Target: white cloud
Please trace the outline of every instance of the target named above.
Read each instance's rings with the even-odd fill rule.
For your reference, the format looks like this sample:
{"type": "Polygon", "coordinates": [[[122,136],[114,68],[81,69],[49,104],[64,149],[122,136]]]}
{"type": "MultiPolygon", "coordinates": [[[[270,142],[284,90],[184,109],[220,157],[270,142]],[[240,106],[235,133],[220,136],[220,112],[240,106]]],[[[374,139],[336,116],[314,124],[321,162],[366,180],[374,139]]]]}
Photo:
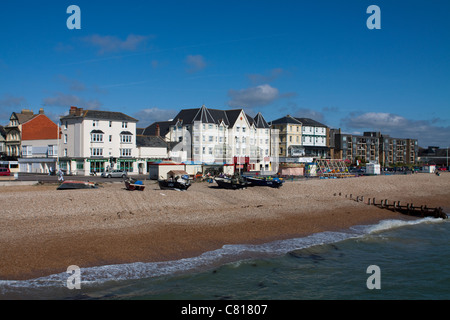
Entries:
{"type": "Polygon", "coordinates": [[[187,70],[188,73],[194,73],[203,70],[206,66],[207,65],[203,56],[201,55],[188,55],[185,61],[189,68],[187,70]]]}
{"type": "Polygon", "coordinates": [[[231,99],[227,104],[231,107],[248,107],[265,106],[270,104],[279,98],[280,94],[278,89],[273,87],[267,84],[257,86],[245,89],[237,90],[230,89],[228,93],[231,99]]]}

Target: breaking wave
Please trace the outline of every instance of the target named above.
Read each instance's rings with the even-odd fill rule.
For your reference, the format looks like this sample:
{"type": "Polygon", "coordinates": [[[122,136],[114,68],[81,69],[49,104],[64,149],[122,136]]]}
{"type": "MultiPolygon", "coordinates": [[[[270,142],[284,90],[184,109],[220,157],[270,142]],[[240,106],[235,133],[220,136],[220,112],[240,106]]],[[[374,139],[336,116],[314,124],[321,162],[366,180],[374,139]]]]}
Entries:
{"type": "MultiPolygon", "coordinates": [[[[278,256],[286,254],[295,250],[303,249],[318,245],[323,245],[340,242],[348,239],[361,237],[395,228],[425,223],[435,223],[442,222],[442,219],[425,218],[423,219],[406,221],[402,220],[384,220],[375,225],[363,226],[355,226],[344,232],[323,232],[304,237],[278,241],[257,245],[224,245],[222,248],[204,253],[200,256],[173,261],[144,263],[140,262],[116,265],[109,265],[80,269],[81,285],[85,287],[95,287],[106,283],[117,284],[122,281],[161,277],[208,269],[217,266],[249,259],[278,256]]],[[[51,290],[59,288],[67,290],[67,280],[71,274],[63,272],[45,277],[22,281],[0,280],[0,296],[13,292],[20,292],[25,289],[39,289],[51,290]]]]}

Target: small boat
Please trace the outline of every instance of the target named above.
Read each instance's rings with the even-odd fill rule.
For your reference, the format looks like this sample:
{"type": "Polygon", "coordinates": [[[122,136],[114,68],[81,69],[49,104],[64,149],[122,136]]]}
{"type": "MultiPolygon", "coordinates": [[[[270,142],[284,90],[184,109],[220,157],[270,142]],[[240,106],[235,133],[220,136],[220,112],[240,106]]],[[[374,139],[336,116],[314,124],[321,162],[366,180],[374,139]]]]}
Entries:
{"type": "Polygon", "coordinates": [[[247,187],[248,183],[244,177],[240,176],[234,176],[230,178],[228,177],[217,177],[214,179],[218,185],[219,187],[227,189],[242,189],[247,187]]]}
{"type": "Polygon", "coordinates": [[[269,177],[246,177],[247,180],[250,186],[266,186],[274,188],[278,188],[282,186],[284,182],[283,179],[276,177],[275,178],[269,177]]]}
{"type": "Polygon", "coordinates": [[[126,189],[130,191],[138,190],[139,191],[144,191],[145,187],[145,186],[142,181],[138,180],[130,179],[125,179],[124,181],[126,189]]]}
{"type": "Polygon", "coordinates": [[[186,172],[182,171],[169,171],[167,179],[159,179],[158,182],[159,186],[161,190],[188,190],[188,189],[191,185],[191,183],[189,179],[189,175],[186,172]]]}
{"type": "Polygon", "coordinates": [[[159,186],[161,190],[188,190],[188,189],[191,185],[190,181],[188,180],[180,179],[174,180],[176,179],[159,180],[158,181],[159,186]]]}
{"type": "Polygon", "coordinates": [[[56,189],[59,190],[64,190],[83,189],[94,189],[98,188],[97,184],[93,182],[75,181],[65,181],[56,189]]]}

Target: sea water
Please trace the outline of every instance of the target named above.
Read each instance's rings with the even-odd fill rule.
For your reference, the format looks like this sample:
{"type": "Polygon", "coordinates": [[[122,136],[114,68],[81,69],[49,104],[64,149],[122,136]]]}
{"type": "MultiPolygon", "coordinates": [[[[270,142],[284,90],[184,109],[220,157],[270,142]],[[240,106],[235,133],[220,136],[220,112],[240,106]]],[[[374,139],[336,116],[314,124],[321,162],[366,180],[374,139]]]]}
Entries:
{"type": "Polygon", "coordinates": [[[168,262],[150,263],[136,263],[80,269],[80,289],[69,289],[67,281],[71,274],[64,273],[26,281],[0,281],[0,299],[117,299],[130,300],[137,299],[160,300],[331,300],[368,300],[381,299],[385,300],[408,299],[445,300],[450,299],[450,220],[424,218],[417,220],[386,220],[372,226],[356,226],[341,232],[323,232],[306,237],[273,242],[260,245],[227,245],[220,249],[205,253],[197,257],[168,262]],[[374,276],[380,288],[369,288],[369,283],[374,276]],[[378,273],[372,272],[369,266],[377,266],[378,273]]]}

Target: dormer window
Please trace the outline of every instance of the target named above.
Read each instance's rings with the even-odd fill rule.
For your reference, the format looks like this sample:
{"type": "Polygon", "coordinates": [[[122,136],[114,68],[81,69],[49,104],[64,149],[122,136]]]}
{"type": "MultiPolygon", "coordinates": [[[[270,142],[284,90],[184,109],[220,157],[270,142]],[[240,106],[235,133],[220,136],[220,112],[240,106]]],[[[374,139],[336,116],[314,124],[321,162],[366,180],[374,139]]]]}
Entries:
{"type": "Polygon", "coordinates": [[[102,131],[98,130],[95,130],[91,131],[91,142],[103,142],[103,137],[104,133],[102,131]]]}

